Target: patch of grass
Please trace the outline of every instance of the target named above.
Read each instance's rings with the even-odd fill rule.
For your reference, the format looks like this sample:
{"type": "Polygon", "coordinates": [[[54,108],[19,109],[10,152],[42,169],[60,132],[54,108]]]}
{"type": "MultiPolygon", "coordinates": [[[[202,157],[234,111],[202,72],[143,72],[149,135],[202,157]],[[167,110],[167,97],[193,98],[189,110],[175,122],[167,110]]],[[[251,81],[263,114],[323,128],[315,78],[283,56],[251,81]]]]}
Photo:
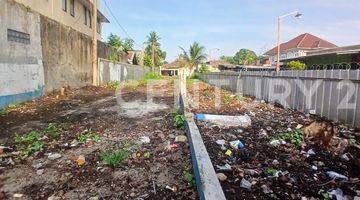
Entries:
{"type": "Polygon", "coordinates": [[[106,85],[108,88],[115,89],[115,90],[120,88],[120,82],[118,81],[109,81],[106,85]]]}
{"type": "Polygon", "coordinates": [[[113,152],[106,152],[101,155],[101,160],[105,162],[109,166],[114,168],[120,166],[124,160],[125,160],[132,154],[128,151],[120,150],[121,151],[113,152]]]}
{"type": "Polygon", "coordinates": [[[295,131],[284,133],[278,135],[273,138],[274,139],[280,140],[284,140],[285,141],[294,144],[297,148],[301,147],[301,144],[303,140],[303,131],[301,130],[295,130],[295,131]]]}
{"type": "Polygon", "coordinates": [[[96,132],[89,130],[91,131],[87,131],[79,135],[78,136],[78,140],[81,142],[86,142],[88,140],[93,140],[95,142],[99,142],[101,138],[96,132]]]}
{"type": "Polygon", "coordinates": [[[268,168],[264,171],[265,173],[265,174],[274,176],[277,172],[277,170],[273,168],[270,167],[268,168]]]}
{"type": "Polygon", "coordinates": [[[183,172],[185,180],[187,181],[190,186],[195,186],[196,184],[194,173],[189,171],[184,171],[184,174],[183,172]]]}
{"type": "Polygon", "coordinates": [[[196,79],[186,79],[186,84],[189,86],[193,85],[195,83],[196,79]]]}
{"type": "Polygon", "coordinates": [[[231,102],[233,98],[231,94],[225,94],[224,97],[225,103],[231,103],[231,102]]]}
{"type": "Polygon", "coordinates": [[[16,143],[29,144],[33,143],[39,140],[42,135],[42,134],[36,131],[32,131],[28,134],[23,136],[15,135],[15,139],[14,137],[16,143]]]}

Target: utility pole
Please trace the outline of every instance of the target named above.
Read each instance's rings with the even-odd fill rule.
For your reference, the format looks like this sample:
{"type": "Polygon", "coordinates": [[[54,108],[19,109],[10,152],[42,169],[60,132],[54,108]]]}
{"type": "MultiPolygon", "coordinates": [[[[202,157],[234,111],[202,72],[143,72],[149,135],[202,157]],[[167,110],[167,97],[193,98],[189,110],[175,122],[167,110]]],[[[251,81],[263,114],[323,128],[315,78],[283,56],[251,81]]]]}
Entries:
{"type": "Polygon", "coordinates": [[[278,17],[278,23],[277,38],[277,58],[276,67],[276,71],[279,72],[280,70],[280,33],[281,19],[282,18],[278,17]]]}
{"type": "Polygon", "coordinates": [[[97,46],[97,7],[97,0],[93,0],[93,7],[92,14],[93,12],[92,23],[93,32],[92,45],[92,61],[93,79],[93,84],[94,86],[98,86],[99,83],[98,82],[99,75],[98,74],[98,65],[97,46]]]}

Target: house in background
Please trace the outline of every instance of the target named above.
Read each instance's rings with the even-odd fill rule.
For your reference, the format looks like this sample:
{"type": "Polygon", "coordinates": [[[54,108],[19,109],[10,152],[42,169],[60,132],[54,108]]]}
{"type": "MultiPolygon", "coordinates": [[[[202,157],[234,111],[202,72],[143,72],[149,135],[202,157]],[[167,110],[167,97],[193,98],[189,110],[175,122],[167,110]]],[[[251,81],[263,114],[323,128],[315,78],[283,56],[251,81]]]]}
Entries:
{"type": "MultiPolygon", "coordinates": [[[[92,24],[92,20],[93,0],[35,0],[14,0],[17,2],[45,16],[62,24],[70,27],[77,31],[78,31],[89,36],[93,36],[92,24]]],[[[109,23],[109,20],[98,10],[97,28],[98,34],[98,39],[101,40],[101,35],[102,23],[109,23]]],[[[98,7],[100,5],[98,0],[98,7]]]]}
{"type": "MultiPolygon", "coordinates": [[[[280,46],[281,53],[280,54],[280,61],[306,56],[308,52],[327,49],[338,47],[336,45],[318,37],[308,33],[304,33],[285,43],[282,43],[280,46]]],[[[270,50],[264,54],[264,55],[268,57],[271,64],[272,65],[276,65],[277,59],[277,47],[275,47],[270,50]]]]}

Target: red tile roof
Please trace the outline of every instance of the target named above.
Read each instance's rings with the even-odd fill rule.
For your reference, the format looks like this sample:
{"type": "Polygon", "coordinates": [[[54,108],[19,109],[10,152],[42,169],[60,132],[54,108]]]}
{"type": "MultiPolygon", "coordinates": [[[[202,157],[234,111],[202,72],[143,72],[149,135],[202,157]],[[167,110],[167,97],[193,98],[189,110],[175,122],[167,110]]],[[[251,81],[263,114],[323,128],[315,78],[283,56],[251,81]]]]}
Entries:
{"type": "MultiPolygon", "coordinates": [[[[280,48],[282,52],[286,50],[297,48],[302,49],[322,49],[333,48],[337,47],[336,45],[329,42],[318,37],[308,33],[304,33],[287,42],[280,45],[280,48]]],[[[274,47],[274,48],[265,53],[265,55],[272,55],[277,54],[277,47],[274,47]]]]}

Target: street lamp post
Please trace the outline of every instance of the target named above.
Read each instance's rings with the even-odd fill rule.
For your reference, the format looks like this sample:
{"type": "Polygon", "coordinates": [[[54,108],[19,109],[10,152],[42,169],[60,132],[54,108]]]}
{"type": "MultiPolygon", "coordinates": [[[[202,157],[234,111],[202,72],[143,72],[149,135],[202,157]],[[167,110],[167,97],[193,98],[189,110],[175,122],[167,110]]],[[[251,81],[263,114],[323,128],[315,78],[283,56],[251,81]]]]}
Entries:
{"type": "Polygon", "coordinates": [[[278,17],[278,21],[277,38],[277,55],[276,70],[277,72],[280,71],[280,50],[281,52],[280,46],[280,42],[281,26],[281,20],[286,17],[288,16],[295,15],[295,18],[301,18],[302,14],[297,11],[296,11],[289,13],[278,17]]]}

